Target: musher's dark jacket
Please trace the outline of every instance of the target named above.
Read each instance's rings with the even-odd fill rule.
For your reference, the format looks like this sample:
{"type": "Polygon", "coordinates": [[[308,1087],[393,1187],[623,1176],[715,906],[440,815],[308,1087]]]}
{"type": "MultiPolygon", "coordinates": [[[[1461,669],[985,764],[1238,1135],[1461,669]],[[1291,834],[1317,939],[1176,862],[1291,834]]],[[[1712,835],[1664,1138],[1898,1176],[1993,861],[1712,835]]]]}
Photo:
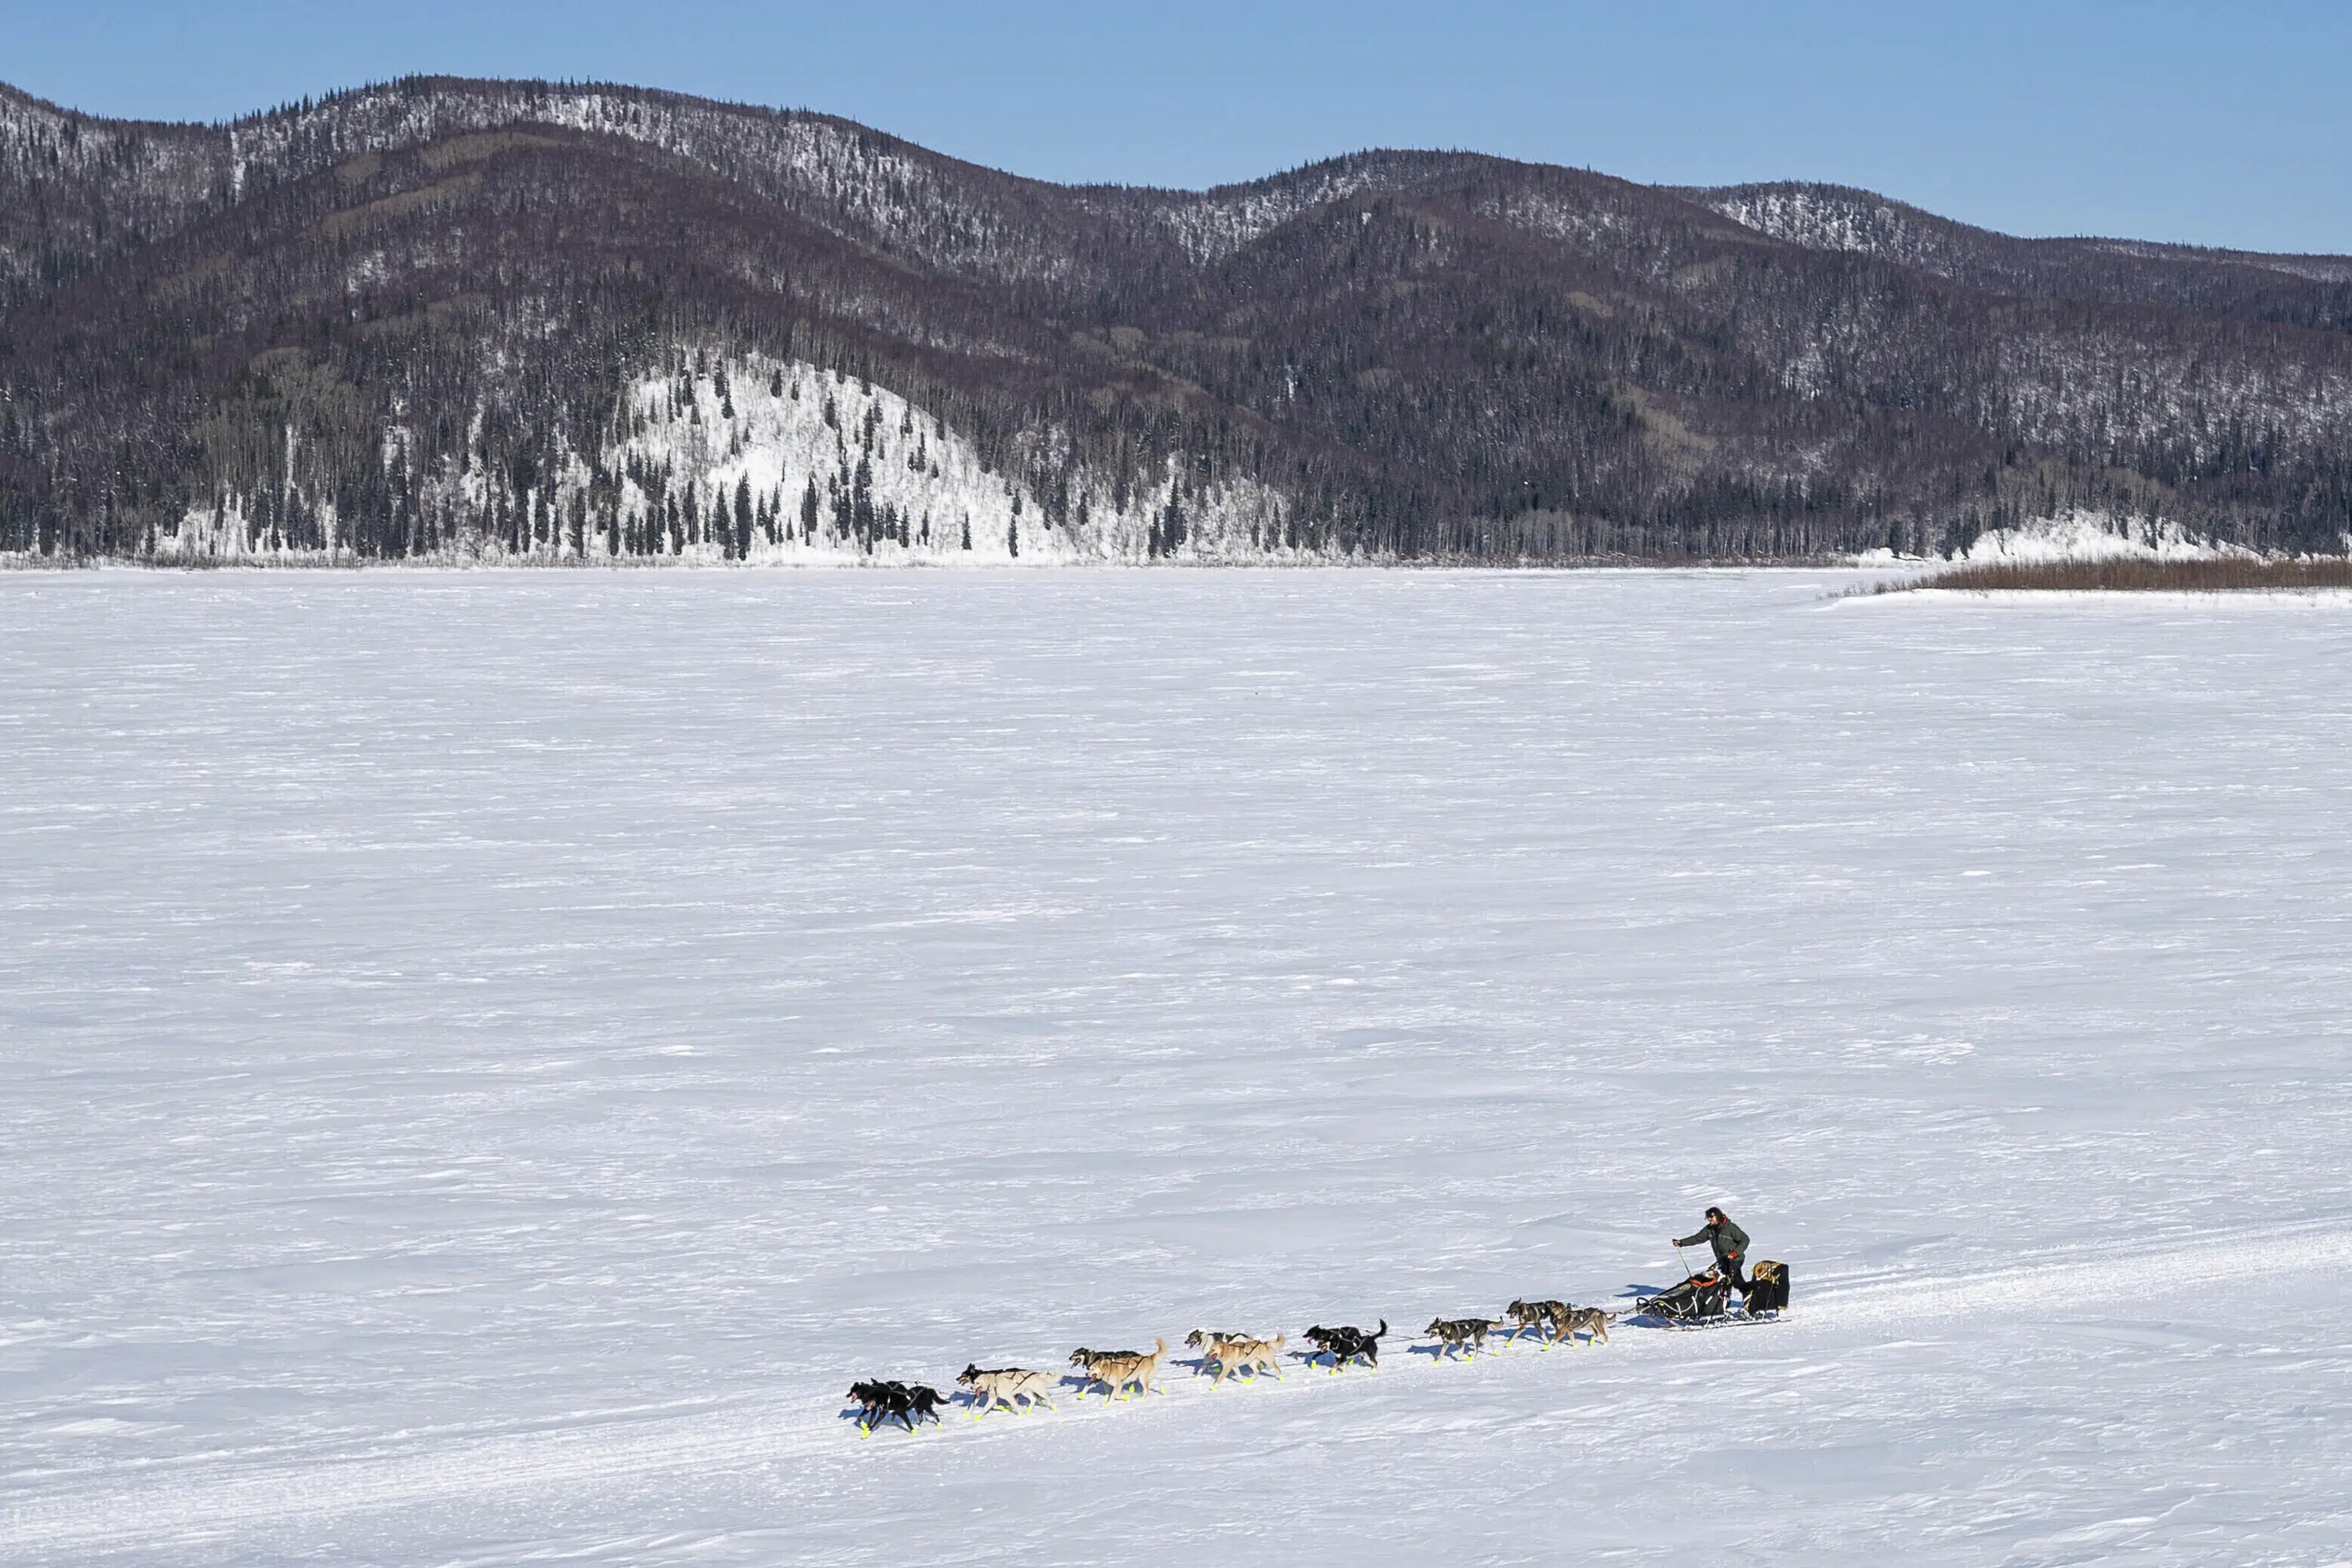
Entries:
{"type": "Polygon", "coordinates": [[[1695,1246],[1704,1241],[1710,1245],[1718,1264],[1727,1266],[1734,1258],[1743,1257],[1749,1247],[1749,1237],[1736,1224],[1727,1219],[1720,1224],[1709,1224],[1694,1235],[1677,1240],[1676,1246],[1695,1246]]]}

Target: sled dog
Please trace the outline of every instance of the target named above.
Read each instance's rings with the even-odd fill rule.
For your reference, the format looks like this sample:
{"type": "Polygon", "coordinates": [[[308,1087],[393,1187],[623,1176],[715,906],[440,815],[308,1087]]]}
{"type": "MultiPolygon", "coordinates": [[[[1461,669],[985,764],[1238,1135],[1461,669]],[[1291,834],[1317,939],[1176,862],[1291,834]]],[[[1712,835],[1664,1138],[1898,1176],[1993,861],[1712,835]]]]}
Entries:
{"type": "Polygon", "coordinates": [[[1306,1330],[1304,1337],[1317,1345],[1319,1353],[1330,1355],[1334,1373],[1360,1356],[1377,1368],[1378,1342],[1389,1331],[1383,1317],[1377,1330],[1370,1332],[1354,1327],[1324,1328],[1318,1325],[1306,1330]]]}
{"type": "Polygon", "coordinates": [[[1534,1329],[1548,1344],[1557,1339],[1556,1324],[1560,1317],[1571,1310],[1568,1302],[1558,1300],[1528,1301],[1515,1299],[1507,1309],[1505,1321],[1511,1326],[1511,1335],[1515,1340],[1529,1329],[1534,1329]]]}
{"type": "Polygon", "coordinates": [[[1198,1331],[1188,1338],[1187,1344],[1202,1351],[1203,1364],[1212,1371],[1216,1384],[1245,1371],[1253,1374],[1268,1372],[1279,1378],[1279,1359],[1287,1337],[1280,1332],[1270,1341],[1239,1334],[1198,1331]]]}
{"type": "Polygon", "coordinates": [[[911,1434],[921,1420],[939,1421],[937,1407],[944,1402],[942,1396],[927,1385],[911,1385],[893,1380],[854,1383],[848,1395],[858,1407],[857,1422],[862,1436],[869,1436],[875,1426],[889,1420],[898,1420],[911,1434]]]}
{"type": "Polygon", "coordinates": [[[1581,1331],[1595,1343],[1606,1343],[1608,1340],[1608,1325],[1613,1315],[1598,1307],[1571,1308],[1554,1318],[1558,1339],[1574,1342],[1576,1335],[1581,1331]]]}
{"type": "Polygon", "coordinates": [[[1153,1352],[1097,1352],[1080,1347],[1073,1352],[1069,1363],[1081,1370],[1088,1385],[1102,1384],[1108,1397],[1118,1397],[1129,1384],[1134,1384],[1144,1394],[1158,1392],[1150,1384],[1167,1348],[1164,1338],[1156,1339],[1153,1352]]]}
{"type": "Polygon", "coordinates": [[[1423,1333],[1441,1341],[1440,1356],[1460,1352],[1467,1356],[1483,1348],[1489,1331],[1500,1324],[1479,1317],[1453,1320],[1434,1319],[1423,1333]]]}
{"type": "Polygon", "coordinates": [[[971,1363],[957,1378],[958,1384],[970,1390],[976,1417],[1001,1408],[1020,1412],[1038,1407],[1054,1408],[1047,1396],[1055,1380],[1052,1373],[1015,1368],[983,1370],[971,1363]],[[1017,1402],[1028,1400],[1026,1407],[1017,1402]]]}
{"type": "Polygon", "coordinates": [[[1244,1342],[1252,1337],[1238,1331],[1219,1331],[1195,1330],[1187,1335],[1184,1342],[1187,1348],[1202,1352],[1204,1361],[1210,1359],[1208,1353],[1217,1342],[1244,1342]]]}

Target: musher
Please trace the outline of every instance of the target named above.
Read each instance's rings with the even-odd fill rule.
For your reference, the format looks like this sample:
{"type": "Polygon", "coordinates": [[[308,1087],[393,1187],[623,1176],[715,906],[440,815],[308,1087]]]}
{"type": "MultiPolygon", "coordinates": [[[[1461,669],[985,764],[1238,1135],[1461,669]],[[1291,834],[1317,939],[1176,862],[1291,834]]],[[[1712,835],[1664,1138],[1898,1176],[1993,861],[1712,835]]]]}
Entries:
{"type": "Polygon", "coordinates": [[[1724,1279],[1745,1297],[1749,1287],[1742,1272],[1742,1260],[1749,1245],[1749,1237],[1717,1206],[1706,1210],[1706,1224],[1701,1230],[1689,1237],[1676,1239],[1674,1244],[1677,1248],[1706,1242],[1712,1248],[1716,1261],[1724,1279]]]}

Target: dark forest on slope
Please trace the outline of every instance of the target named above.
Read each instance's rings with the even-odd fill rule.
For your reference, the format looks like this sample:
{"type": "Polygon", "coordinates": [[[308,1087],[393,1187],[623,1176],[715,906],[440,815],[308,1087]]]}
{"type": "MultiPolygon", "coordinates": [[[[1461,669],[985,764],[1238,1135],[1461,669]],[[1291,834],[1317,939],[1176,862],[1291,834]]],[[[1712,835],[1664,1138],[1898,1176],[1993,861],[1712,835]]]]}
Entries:
{"type": "Polygon", "coordinates": [[[1681,191],[1465,153],[1368,153],[1208,193],[1050,185],[971,166],[839,120],[619,88],[412,79],[213,127],[99,121],[0,88],[0,551],[60,558],[149,555],[190,508],[253,497],[253,524],[292,548],[334,542],[362,559],[456,550],[611,553],[671,548],[622,527],[611,468],[631,377],[682,373],[705,349],[813,363],[890,388],[970,441],[1049,529],[1070,527],[1074,475],[1118,490],[1172,470],[1177,489],[1242,477],[1286,498],[1281,548],[1438,560],[1786,559],[1874,547],[1944,552],[1989,529],[2081,508],[2275,550],[2341,552],[2352,529],[2352,262],[2086,239],[2021,240],[1955,224],[1864,192],[1799,184],[1681,191]]]}

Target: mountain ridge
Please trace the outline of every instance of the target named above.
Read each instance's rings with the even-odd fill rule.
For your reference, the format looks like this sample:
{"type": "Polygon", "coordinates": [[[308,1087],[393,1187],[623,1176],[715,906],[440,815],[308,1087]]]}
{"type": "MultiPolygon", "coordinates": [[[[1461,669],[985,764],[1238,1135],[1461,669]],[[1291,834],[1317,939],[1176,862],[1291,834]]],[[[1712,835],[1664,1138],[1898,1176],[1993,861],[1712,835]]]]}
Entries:
{"type": "MultiPolygon", "coordinates": [[[[665,502],[614,468],[643,437],[624,407],[649,375],[702,388],[676,405],[722,407],[709,379],[787,366],[890,388],[1003,490],[958,496],[992,520],[1018,499],[1039,542],[1079,558],[1152,559],[1206,548],[1173,518],[1253,496],[1248,550],[1229,529],[1218,552],[1507,561],[1593,557],[1780,559],[1874,547],[1948,552],[1985,529],[2078,511],[2155,521],[2260,549],[2341,550],[2352,527],[2352,258],[2263,256],[2105,239],[2019,240],[1849,188],[1787,183],[1692,190],[1463,153],[1370,150],[1207,191],[1048,184],[962,162],[837,117],[616,86],[411,78],[210,127],[100,120],[0,89],[0,552],[170,558],[183,529],[215,540],[220,521],[362,559],[429,551],[574,558],[625,552],[762,559],[783,537],[646,524],[665,502]]],[[[834,472],[782,475],[753,510],[770,517],[785,489],[824,492],[824,538],[859,559],[892,558],[875,523],[835,533],[830,497],[856,488],[847,444],[834,472]]],[[[691,493],[774,465],[700,443],[691,493]]],[[[805,460],[809,433],[779,413],[768,433],[805,460]]]]}

